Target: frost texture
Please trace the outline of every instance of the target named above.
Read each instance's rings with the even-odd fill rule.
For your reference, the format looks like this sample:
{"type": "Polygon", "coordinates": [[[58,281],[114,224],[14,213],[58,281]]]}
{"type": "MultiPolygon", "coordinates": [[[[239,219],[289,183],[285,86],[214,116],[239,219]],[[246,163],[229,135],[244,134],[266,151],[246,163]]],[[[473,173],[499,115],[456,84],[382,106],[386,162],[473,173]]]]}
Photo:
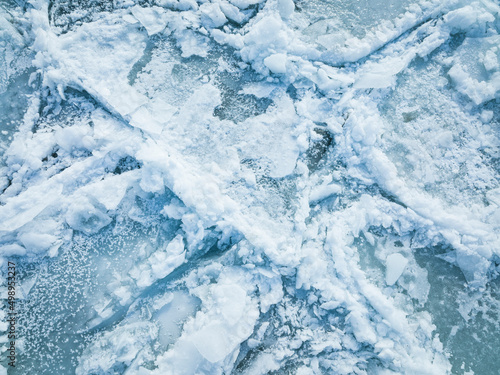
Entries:
{"type": "MultiPolygon", "coordinates": [[[[12,374],[369,374],[494,374],[498,368],[500,289],[500,153],[499,149],[500,53],[500,9],[496,1],[424,0],[330,1],[324,0],[115,0],[4,1],[0,6],[0,250],[4,299],[7,261],[15,261],[18,268],[19,332],[17,365],[12,374]]],[[[7,370],[2,356],[0,374],[7,370]]]]}

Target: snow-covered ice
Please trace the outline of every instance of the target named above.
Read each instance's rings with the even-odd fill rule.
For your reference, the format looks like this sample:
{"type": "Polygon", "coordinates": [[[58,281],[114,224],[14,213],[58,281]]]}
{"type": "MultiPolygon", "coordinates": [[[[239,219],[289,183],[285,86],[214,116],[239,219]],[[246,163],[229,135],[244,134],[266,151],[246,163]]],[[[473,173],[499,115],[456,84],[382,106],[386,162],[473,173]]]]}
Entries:
{"type": "Polygon", "coordinates": [[[500,320],[500,6],[493,0],[116,0],[7,0],[0,4],[0,252],[2,299],[7,297],[7,261],[17,263],[17,309],[16,368],[7,365],[6,309],[0,310],[0,374],[266,374],[495,374],[500,366],[500,320]]]}

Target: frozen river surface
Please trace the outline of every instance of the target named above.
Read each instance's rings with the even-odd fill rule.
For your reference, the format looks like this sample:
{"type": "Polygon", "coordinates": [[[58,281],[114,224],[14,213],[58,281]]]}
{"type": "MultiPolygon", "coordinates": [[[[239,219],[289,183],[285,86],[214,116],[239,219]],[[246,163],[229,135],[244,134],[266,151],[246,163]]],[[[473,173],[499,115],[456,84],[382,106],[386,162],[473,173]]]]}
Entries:
{"type": "Polygon", "coordinates": [[[495,0],[1,0],[0,5],[0,259],[1,271],[0,375],[61,375],[318,374],[499,375],[500,355],[500,6],[495,0]],[[8,273],[8,264],[16,265],[15,367],[9,366],[8,273]]]}

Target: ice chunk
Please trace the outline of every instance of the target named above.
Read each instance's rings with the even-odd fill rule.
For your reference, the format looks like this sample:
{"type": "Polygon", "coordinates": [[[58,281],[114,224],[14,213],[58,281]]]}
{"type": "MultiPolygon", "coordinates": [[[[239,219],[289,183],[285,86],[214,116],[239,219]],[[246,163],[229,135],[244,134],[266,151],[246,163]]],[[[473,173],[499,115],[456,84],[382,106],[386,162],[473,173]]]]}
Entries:
{"type": "Polygon", "coordinates": [[[460,65],[456,64],[450,69],[448,73],[459,91],[467,95],[475,104],[479,105],[488,100],[494,99],[500,89],[500,74],[498,74],[490,81],[479,81],[476,79],[471,77],[460,65]]]}
{"type": "Polygon", "coordinates": [[[373,64],[367,63],[360,71],[360,75],[357,81],[355,82],[354,87],[359,88],[382,88],[390,86],[394,84],[396,79],[396,75],[407,65],[407,59],[396,57],[388,57],[381,61],[373,64]]]}
{"type": "Polygon", "coordinates": [[[68,152],[72,152],[75,149],[93,149],[94,145],[94,140],[92,136],[92,130],[90,126],[86,125],[73,125],[75,126],[61,128],[55,132],[55,139],[60,147],[68,152]]]}
{"type": "Polygon", "coordinates": [[[393,285],[399,278],[404,271],[408,261],[401,253],[395,253],[388,256],[386,260],[386,283],[389,285],[393,285]]]}
{"type": "Polygon", "coordinates": [[[187,58],[194,55],[202,57],[206,57],[209,49],[208,40],[205,36],[188,29],[178,34],[178,43],[182,50],[182,57],[187,58]]]}
{"type": "Polygon", "coordinates": [[[279,12],[281,17],[285,19],[288,19],[293,13],[295,9],[295,5],[293,0],[279,0],[278,2],[279,12]]]}
{"type": "Polygon", "coordinates": [[[123,198],[128,188],[134,180],[138,179],[138,174],[134,170],[117,175],[111,175],[100,181],[90,184],[80,190],[95,198],[108,210],[112,210],[116,209],[123,198]]]}
{"type": "Polygon", "coordinates": [[[186,207],[184,207],[178,199],[173,199],[170,203],[164,207],[163,212],[166,216],[173,219],[180,220],[182,217],[186,212],[186,207]]]}
{"type": "Polygon", "coordinates": [[[174,269],[185,261],[185,252],[183,240],[182,236],[178,235],[168,244],[164,252],[156,252],[151,256],[150,261],[153,273],[157,279],[161,279],[170,273],[174,269]]]}
{"type": "Polygon", "coordinates": [[[66,221],[73,229],[81,231],[87,234],[92,234],[97,233],[100,229],[109,224],[112,220],[110,217],[95,207],[87,198],[79,197],[72,202],[66,214],[66,221]]]}
{"type": "Polygon", "coordinates": [[[243,13],[239,11],[238,7],[235,6],[231,4],[225,2],[221,2],[220,4],[220,8],[221,10],[227,18],[239,24],[243,23],[247,18],[243,13]]]}
{"type": "Polygon", "coordinates": [[[152,322],[133,322],[118,326],[114,331],[104,333],[104,335],[87,347],[75,371],[76,375],[83,375],[91,373],[108,373],[114,371],[113,368],[119,368],[128,367],[138,358],[145,347],[150,341],[157,338],[157,328],[152,322]]]}
{"type": "Polygon", "coordinates": [[[446,24],[456,31],[470,31],[473,25],[477,23],[494,22],[495,18],[492,14],[485,10],[479,7],[472,7],[470,4],[464,7],[456,10],[451,11],[443,17],[446,24]]]}
{"type": "Polygon", "coordinates": [[[165,10],[162,8],[157,6],[143,7],[137,5],[133,7],[132,6],[131,11],[134,17],[146,28],[148,35],[154,35],[164,30],[167,24],[167,20],[164,16],[165,10]]]}
{"type": "Polygon", "coordinates": [[[132,114],[130,122],[132,125],[153,134],[160,134],[163,128],[163,124],[155,118],[153,116],[146,106],[141,106],[132,114]]]}
{"type": "Polygon", "coordinates": [[[19,255],[17,256],[22,256],[26,254],[26,249],[22,246],[18,244],[3,244],[1,245],[0,246],[0,255],[3,256],[7,257],[14,256],[19,255]]]}
{"type": "Polygon", "coordinates": [[[46,208],[57,200],[61,198],[61,194],[63,189],[63,185],[50,181],[47,183],[41,184],[41,186],[35,186],[29,189],[25,192],[7,201],[5,205],[0,207],[0,220],[1,218],[0,230],[10,231],[19,228],[32,220],[46,208]]]}
{"type": "Polygon", "coordinates": [[[214,298],[216,302],[220,307],[221,313],[228,323],[232,325],[236,324],[244,312],[246,304],[246,291],[237,285],[218,285],[213,291],[214,298]]]}
{"type": "Polygon", "coordinates": [[[464,275],[470,285],[474,287],[478,286],[485,283],[486,274],[490,266],[490,261],[479,253],[471,249],[465,247],[457,249],[456,255],[456,259],[457,263],[464,275]]]}
{"type": "Polygon", "coordinates": [[[22,233],[19,237],[19,239],[25,248],[32,250],[37,252],[49,249],[58,239],[56,236],[50,234],[40,233],[22,233]]]}
{"type": "Polygon", "coordinates": [[[286,54],[278,53],[280,54],[274,54],[264,59],[264,63],[269,70],[273,73],[279,74],[283,74],[287,72],[286,67],[287,58],[286,54]]]}
{"type": "MultiPolygon", "coordinates": [[[[100,98],[103,104],[110,107],[111,111],[127,118],[131,116],[141,108],[145,104],[148,102],[148,98],[124,82],[117,82],[112,84],[105,84],[97,83],[94,85],[95,91],[94,95],[98,98],[100,98]]],[[[139,125],[143,125],[145,122],[139,122],[139,125]]],[[[89,91],[93,91],[89,87],[89,91]]]]}
{"type": "Polygon", "coordinates": [[[333,183],[331,184],[327,184],[321,185],[312,190],[309,199],[310,202],[313,202],[322,200],[332,195],[341,193],[342,189],[338,184],[333,183]]]}
{"type": "Polygon", "coordinates": [[[137,286],[141,288],[147,287],[151,285],[156,281],[165,277],[186,261],[186,252],[184,248],[183,238],[181,235],[177,235],[165,248],[160,248],[155,251],[148,257],[146,261],[135,266],[129,273],[131,277],[137,281],[137,286]]]}
{"type": "Polygon", "coordinates": [[[485,110],[481,112],[480,116],[480,120],[484,123],[489,123],[493,119],[494,113],[493,111],[485,110]]]}
{"type": "Polygon", "coordinates": [[[215,28],[223,26],[227,21],[225,16],[218,3],[205,3],[200,6],[202,21],[204,25],[210,28],[215,28]]]}
{"type": "Polygon", "coordinates": [[[500,90],[500,75],[498,59],[500,55],[500,36],[496,35],[494,36],[479,38],[466,38],[453,57],[454,63],[448,73],[458,90],[469,97],[475,104],[479,104],[497,97],[500,90]]]}
{"type": "Polygon", "coordinates": [[[248,95],[253,95],[257,97],[258,98],[265,98],[271,95],[272,92],[277,89],[276,85],[272,84],[260,83],[256,83],[258,84],[251,84],[244,86],[241,92],[248,95]]]}
{"type": "Polygon", "coordinates": [[[372,344],[376,343],[377,335],[373,328],[369,323],[369,320],[361,310],[359,311],[353,311],[348,314],[347,320],[352,328],[354,336],[355,336],[357,341],[372,344]]]}
{"type": "Polygon", "coordinates": [[[485,52],[485,54],[483,58],[483,64],[488,71],[497,70],[499,70],[498,69],[500,65],[498,59],[498,57],[496,53],[500,47],[495,47],[485,52]]]}
{"type": "Polygon", "coordinates": [[[192,339],[194,344],[202,356],[209,361],[213,363],[221,361],[235,349],[237,344],[236,342],[232,342],[229,337],[230,335],[225,326],[219,323],[214,323],[202,328],[201,330],[194,334],[192,339]]]}

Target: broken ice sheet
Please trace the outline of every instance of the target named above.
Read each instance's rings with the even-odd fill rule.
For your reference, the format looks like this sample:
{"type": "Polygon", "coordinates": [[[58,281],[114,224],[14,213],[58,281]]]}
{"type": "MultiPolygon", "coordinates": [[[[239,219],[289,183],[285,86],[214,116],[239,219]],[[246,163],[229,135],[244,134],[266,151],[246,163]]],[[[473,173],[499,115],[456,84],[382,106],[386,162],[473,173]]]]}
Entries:
{"type": "Polygon", "coordinates": [[[406,265],[407,265],[408,261],[404,256],[399,253],[395,253],[388,256],[386,260],[386,283],[389,285],[393,285],[400,277],[405,269],[406,265]]]}
{"type": "Polygon", "coordinates": [[[494,374],[499,367],[498,345],[500,217],[499,180],[499,7],[494,1],[405,1],[195,0],[121,1],[11,0],[0,3],[0,232],[1,296],[7,298],[7,262],[16,263],[17,283],[16,368],[7,363],[5,308],[1,310],[0,373],[25,374],[352,374],[494,374]]]}

